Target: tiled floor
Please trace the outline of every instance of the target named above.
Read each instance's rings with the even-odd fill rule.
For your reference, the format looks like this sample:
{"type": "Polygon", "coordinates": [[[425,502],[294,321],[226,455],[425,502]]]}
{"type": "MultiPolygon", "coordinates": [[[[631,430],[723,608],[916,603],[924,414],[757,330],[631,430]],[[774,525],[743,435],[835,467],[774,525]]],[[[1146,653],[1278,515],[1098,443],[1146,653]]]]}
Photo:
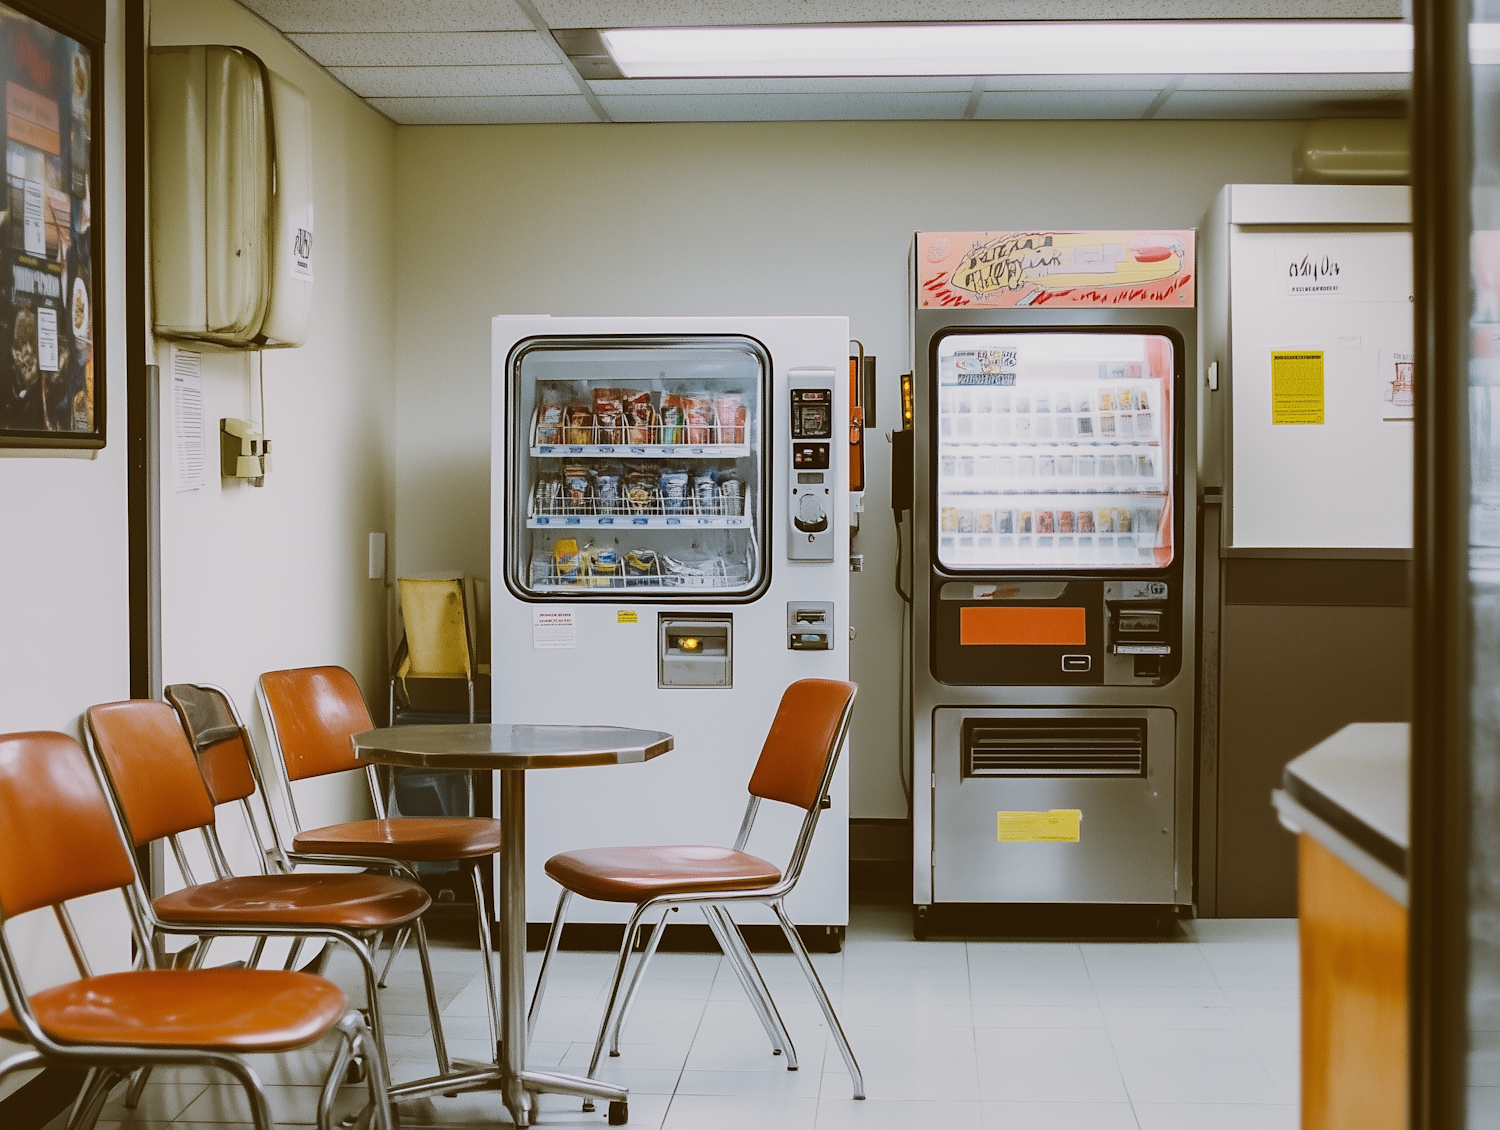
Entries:
{"type": "MultiPolygon", "coordinates": [[[[926,1127],[960,1130],[1045,1127],[1051,1130],[1288,1130],[1296,1127],[1298,1022],[1296,935],[1291,921],[1208,921],[1189,923],[1178,941],[1127,943],[913,942],[904,911],[856,907],[844,954],[814,956],[863,1068],[868,1100],[852,1102],[849,1075],[789,954],[758,957],[795,1042],[801,1070],[793,1074],[773,1055],[736,979],[717,954],[659,954],[625,1032],[621,1056],[600,1072],[631,1087],[630,1125],[645,1130],[828,1130],[926,1127]]],[[[585,1070],[613,954],[561,953],[531,1050],[531,1063],[585,1070]]],[[[137,1113],[124,1112],[117,1092],[99,1126],[223,1130],[247,1117],[239,1089],[198,1072],[155,1076],[137,1113]]],[[[476,953],[450,947],[433,952],[451,1052],[481,1057],[488,1043],[476,953]]],[[[395,1078],[408,1079],[434,1071],[416,959],[408,952],[383,997],[395,1078]]],[[[280,1122],[310,1124],[328,1052],[317,1050],[258,1062],[280,1122]]],[[[510,1124],[497,1095],[481,1094],[405,1105],[402,1126],[510,1124]]],[[[577,1100],[548,1095],[542,1099],[542,1126],[604,1126],[603,1113],[582,1115],[577,1100]]],[[[334,975],[359,999],[351,961],[337,963],[334,975]]],[[[347,1104],[356,1107],[360,1092],[348,1089],[347,1104]]]]}

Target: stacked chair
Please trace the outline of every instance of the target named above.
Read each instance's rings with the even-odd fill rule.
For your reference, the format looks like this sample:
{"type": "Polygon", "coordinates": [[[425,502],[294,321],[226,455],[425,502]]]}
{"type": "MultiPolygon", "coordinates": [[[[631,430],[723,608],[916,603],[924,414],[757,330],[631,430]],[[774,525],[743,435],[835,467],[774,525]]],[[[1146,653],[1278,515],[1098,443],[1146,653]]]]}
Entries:
{"type": "MultiPolygon", "coordinates": [[[[164,787],[170,801],[136,797],[120,808],[111,804],[99,774],[75,739],[59,733],[0,734],[0,917],[0,980],[9,1008],[0,1017],[0,1039],[27,1046],[0,1062],[0,1081],[15,1071],[43,1067],[82,1068],[90,1072],[69,1125],[74,1130],[92,1128],[111,1090],[130,1074],[155,1066],[206,1066],[220,1069],[245,1087],[255,1130],[274,1130],[264,1086],[244,1056],[306,1048],[336,1029],[341,1040],[319,1100],[318,1121],[321,1130],[332,1130],[332,1106],[339,1087],[355,1055],[364,1057],[369,1099],[355,1126],[394,1130],[383,1056],[359,1012],[348,1010],[343,991],[327,980],[307,973],[234,968],[163,970],[155,969],[153,909],[137,874],[129,846],[178,831],[164,809],[181,802],[198,814],[211,803],[175,778],[164,787]],[[94,976],[65,904],[73,899],[114,890],[124,893],[141,969],[94,976]],[[45,908],[56,915],[80,979],[28,995],[4,933],[5,921],[45,908]],[[129,807],[142,828],[128,834],[120,809],[129,807]]],[[[105,745],[142,736],[166,746],[162,715],[126,715],[105,707],[89,723],[108,735],[105,745]]],[[[161,706],[174,730],[177,722],[169,707],[161,706]]]]}
{"type": "MultiPolygon", "coordinates": [[[[355,760],[351,737],[374,727],[354,677],[340,667],[316,667],[263,673],[258,682],[258,695],[276,757],[271,759],[280,774],[292,823],[291,856],[295,861],[346,866],[371,857],[401,863],[414,873],[415,863],[457,862],[468,869],[474,889],[482,965],[486,980],[491,1043],[498,1044],[497,1000],[491,941],[491,917],[487,911],[482,870],[501,848],[500,821],[481,817],[389,817],[376,767],[355,760]],[[302,828],[293,791],[295,781],[355,771],[365,770],[376,818],[309,829],[302,828]]],[[[440,1056],[440,1073],[447,1074],[446,1060],[440,1056]]]]}

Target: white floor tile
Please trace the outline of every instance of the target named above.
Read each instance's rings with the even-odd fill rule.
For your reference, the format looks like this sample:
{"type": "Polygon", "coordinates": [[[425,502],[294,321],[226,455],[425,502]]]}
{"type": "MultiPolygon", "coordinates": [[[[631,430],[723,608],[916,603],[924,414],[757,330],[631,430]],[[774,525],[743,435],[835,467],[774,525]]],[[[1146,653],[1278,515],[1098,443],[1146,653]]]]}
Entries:
{"type": "Polygon", "coordinates": [[[825,1082],[817,1113],[816,1130],[911,1130],[918,1127],[936,1130],[983,1130],[981,1104],[976,1101],[956,1101],[939,1098],[915,1100],[873,1099],[855,1101],[837,1086],[831,1075],[825,1082]]]}
{"type": "MultiPolygon", "coordinates": [[[[928,1126],[941,1130],[1240,1130],[1292,1130],[1300,1077],[1296,923],[1277,919],[1185,922],[1183,939],[1167,942],[913,941],[904,907],[854,907],[845,952],[812,956],[863,1070],[868,1100],[853,1101],[851,1080],[816,999],[790,953],[756,954],[756,961],[795,1043],[801,1070],[790,1073],[771,1045],[732,969],[719,954],[661,953],[653,960],[624,1034],[621,1057],[601,1060],[599,1075],[632,1088],[631,1127],[676,1130],[815,1130],[928,1126]]],[[[528,1061],[534,1067],[586,1072],[615,954],[565,951],[556,958],[528,1061]]],[[[118,1090],[99,1125],[106,1130],[238,1130],[248,1116],[241,1089],[215,1073],[196,1068],[156,1074],[140,1114],[126,1117],[118,1090]]],[[[474,950],[442,942],[432,952],[449,1048],[454,1057],[491,1058],[484,980],[474,950]]],[[[400,960],[382,997],[395,1079],[433,1075],[435,1063],[415,953],[400,960]]],[[[297,1127],[311,1122],[333,1042],[299,1052],[254,1058],[282,1123],[297,1127]]],[[[510,1125],[498,1095],[486,1093],[402,1105],[402,1125],[464,1128],[510,1125]]],[[[540,1126],[597,1128],[605,1112],[583,1113],[578,1099],[548,1095],[541,1100],[540,1126]]],[[[344,954],[332,969],[356,1000],[362,992],[359,968],[344,954]]],[[[363,1103],[362,1088],[345,1088],[340,1110],[363,1103]]],[[[535,981],[540,954],[527,954],[528,988],[535,981]]]]}
{"type": "Polygon", "coordinates": [[[722,1096],[803,1097],[816,1098],[820,1092],[822,1071],[804,1070],[793,1071],[774,1067],[767,1070],[755,1071],[710,1071],[686,1070],[682,1072],[676,1090],[677,1095],[722,1096]]]}
{"type": "Polygon", "coordinates": [[[814,1130],[820,1101],[816,1097],[746,1096],[710,1096],[679,1094],[672,1099],[662,1126],[663,1130],[742,1130],[814,1130]]]}
{"type": "Polygon", "coordinates": [[[1039,1030],[1005,1029],[977,1029],[975,1034],[981,1099],[998,1101],[1115,1103],[1125,1101],[1126,1093],[1107,1033],[1103,1029],[1039,1030]]]}
{"type": "Polygon", "coordinates": [[[1135,1109],[1140,1130],[1299,1130],[1299,1111],[1295,1105],[1210,1104],[1165,1104],[1137,1103],[1135,1109]]]}
{"type": "Polygon", "coordinates": [[[1205,1029],[1239,1029],[1241,1025],[1236,1011],[1227,1007],[1104,1007],[1103,1012],[1105,1022],[1109,1028],[1198,1030],[1205,1029]]]}
{"type": "Polygon", "coordinates": [[[1037,1102],[984,1102],[982,1106],[984,1130],[1030,1130],[1034,1127],[1044,1127],[1048,1130],[1137,1130],[1137,1121],[1129,1103],[1037,1102]]]}

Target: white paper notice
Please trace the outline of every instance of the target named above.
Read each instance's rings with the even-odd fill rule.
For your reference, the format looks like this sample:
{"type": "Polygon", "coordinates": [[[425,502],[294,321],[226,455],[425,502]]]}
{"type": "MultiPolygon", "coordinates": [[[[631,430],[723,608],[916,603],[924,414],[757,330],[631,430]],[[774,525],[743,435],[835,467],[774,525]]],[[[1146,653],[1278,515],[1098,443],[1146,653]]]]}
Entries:
{"type": "Polygon", "coordinates": [[[37,307],[36,312],[38,332],[37,352],[39,369],[49,372],[57,372],[59,368],[57,321],[57,311],[49,307],[37,307]]]}
{"type": "Polygon", "coordinates": [[[24,249],[28,254],[45,257],[46,251],[43,186],[41,182],[28,179],[24,181],[24,206],[23,241],[24,249]]]}
{"type": "Polygon", "coordinates": [[[174,348],[171,381],[172,428],[177,488],[181,492],[199,489],[205,485],[205,446],[201,375],[201,357],[199,353],[174,348]]]}
{"type": "Polygon", "coordinates": [[[533,647],[537,650],[572,649],[576,647],[576,633],[573,609],[534,608],[532,613],[533,623],[533,647]]]}
{"type": "Polygon", "coordinates": [[[1379,386],[1381,395],[1382,417],[1387,422],[1408,422],[1414,420],[1414,354],[1409,351],[1394,351],[1383,349],[1379,351],[1379,386]]]}

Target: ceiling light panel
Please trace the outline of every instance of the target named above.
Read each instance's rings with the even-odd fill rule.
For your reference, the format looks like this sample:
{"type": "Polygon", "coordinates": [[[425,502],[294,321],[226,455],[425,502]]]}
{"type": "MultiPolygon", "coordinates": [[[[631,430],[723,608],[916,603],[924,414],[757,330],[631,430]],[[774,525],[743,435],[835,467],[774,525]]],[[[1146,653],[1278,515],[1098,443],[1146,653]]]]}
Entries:
{"type": "Polygon", "coordinates": [[[1265,21],[1157,22],[1110,22],[670,28],[615,28],[598,33],[620,73],[627,78],[764,77],[968,75],[1343,74],[1401,73],[1411,70],[1411,27],[1398,21],[1360,22],[1265,21]]]}

